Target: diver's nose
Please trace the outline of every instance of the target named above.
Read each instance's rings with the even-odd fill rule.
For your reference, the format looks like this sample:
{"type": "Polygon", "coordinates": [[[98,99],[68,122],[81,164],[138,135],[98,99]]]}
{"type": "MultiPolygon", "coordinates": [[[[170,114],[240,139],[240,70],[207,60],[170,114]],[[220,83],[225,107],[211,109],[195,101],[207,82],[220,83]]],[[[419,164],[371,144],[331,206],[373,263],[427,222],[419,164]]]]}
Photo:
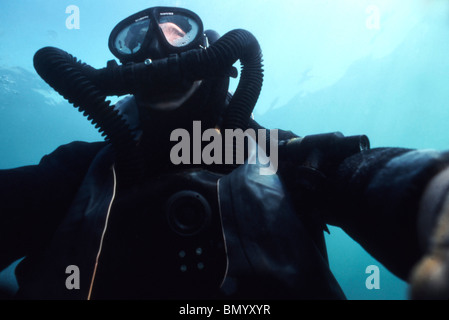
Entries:
{"type": "Polygon", "coordinates": [[[159,40],[156,36],[153,35],[148,43],[148,45],[146,49],[147,57],[145,57],[154,60],[161,59],[166,57],[166,55],[161,44],[159,40]]]}

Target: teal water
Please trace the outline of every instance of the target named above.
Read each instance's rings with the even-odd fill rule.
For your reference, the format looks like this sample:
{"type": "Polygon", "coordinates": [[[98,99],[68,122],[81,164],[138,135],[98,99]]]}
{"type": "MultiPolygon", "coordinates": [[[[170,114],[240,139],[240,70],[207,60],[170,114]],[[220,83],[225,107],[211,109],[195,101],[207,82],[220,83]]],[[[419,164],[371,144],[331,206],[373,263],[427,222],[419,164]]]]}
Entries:
{"type": "MultiPolygon", "coordinates": [[[[393,1],[367,0],[278,0],[211,1],[207,0],[150,1],[119,1],[1,0],[0,5],[0,143],[0,168],[10,168],[35,163],[58,146],[75,140],[94,141],[102,138],[83,116],[50,89],[36,74],[32,65],[34,52],[45,46],[59,47],[97,68],[104,67],[107,60],[114,59],[107,47],[107,40],[112,29],[119,21],[131,14],[148,7],[157,5],[185,7],[198,13],[202,18],[205,26],[222,34],[237,28],[248,29],[258,38],[264,54],[265,76],[264,87],[255,111],[256,120],[266,127],[291,130],[300,135],[339,131],[346,135],[367,134],[373,146],[445,149],[449,148],[447,92],[449,88],[449,4],[443,0],[399,0],[393,1]],[[76,5],[79,9],[79,29],[67,29],[68,5],[76,5]]],[[[331,228],[331,234],[326,236],[332,270],[349,299],[406,299],[407,284],[392,275],[338,228],[331,228]],[[380,289],[367,290],[365,282],[368,276],[365,271],[370,264],[380,266],[380,289]]]]}

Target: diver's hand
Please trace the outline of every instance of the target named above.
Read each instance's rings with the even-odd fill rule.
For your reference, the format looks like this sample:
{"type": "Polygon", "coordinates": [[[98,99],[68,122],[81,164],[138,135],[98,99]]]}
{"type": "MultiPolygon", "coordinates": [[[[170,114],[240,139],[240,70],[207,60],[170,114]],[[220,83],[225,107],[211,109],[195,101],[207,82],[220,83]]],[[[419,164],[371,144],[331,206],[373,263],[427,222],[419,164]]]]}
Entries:
{"type": "Polygon", "coordinates": [[[421,201],[418,224],[420,235],[426,249],[425,255],[415,267],[412,273],[410,281],[410,299],[418,299],[445,300],[449,299],[449,168],[447,168],[432,179],[427,188],[421,201]]]}

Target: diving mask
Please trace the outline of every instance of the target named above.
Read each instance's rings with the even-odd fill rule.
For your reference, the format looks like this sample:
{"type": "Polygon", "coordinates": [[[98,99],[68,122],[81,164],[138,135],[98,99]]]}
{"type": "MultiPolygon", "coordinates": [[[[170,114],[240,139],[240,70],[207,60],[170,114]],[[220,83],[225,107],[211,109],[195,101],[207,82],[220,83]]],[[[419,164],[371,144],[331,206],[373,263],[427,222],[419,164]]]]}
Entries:
{"type": "Polygon", "coordinates": [[[168,55],[208,46],[207,39],[204,33],[202,21],[194,12],[182,8],[166,7],[154,7],[142,11],[130,16],[118,24],[111,33],[109,40],[109,47],[111,51],[122,63],[133,62],[142,62],[148,59],[158,59],[170,56],[168,55]]]}

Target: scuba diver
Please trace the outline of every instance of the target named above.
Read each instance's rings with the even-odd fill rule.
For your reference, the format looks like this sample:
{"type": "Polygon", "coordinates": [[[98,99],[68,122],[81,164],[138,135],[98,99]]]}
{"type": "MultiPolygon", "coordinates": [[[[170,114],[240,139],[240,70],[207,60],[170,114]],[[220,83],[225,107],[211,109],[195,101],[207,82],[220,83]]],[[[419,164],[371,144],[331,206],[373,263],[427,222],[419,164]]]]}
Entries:
{"type": "Polygon", "coordinates": [[[301,137],[289,131],[265,129],[251,117],[262,87],[263,77],[261,48],[253,35],[244,29],[233,30],[221,37],[212,30],[204,31],[202,21],[195,13],[181,8],[153,7],[134,14],[118,24],[110,34],[109,49],[121,62],[109,61],[106,68],[96,69],[57,48],[47,47],[35,53],[34,64],[39,75],[86,116],[106,138],[101,142],[73,142],[58,148],[35,165],[0,171],[0,269],[23,257],[15,271],[19,288],[14,299],[346,299],[330,269],[324,239],[327,224],[340,227],[394,274],[411,283],[410,298],[415,299],[449,299],[449,153],[393,148],[371,149],[365,135],[348,137],[335,133],[301,137]],[[211,141],[220,138],[228,129],[237,133],[236,139],[249,130],[262,134],[246,137],[242,149],[227,141],[210,153],[218,160],[210,163],[187,161],[204,152],[211,141]],[[188,141],[188,148],[179,148],[180,137],[175,131],[203,137],[200,141],[188,141]],[[235,94],[228,93],[230,77],[238,77],[237,60],[243,65],[235,94]],[[269,159],[279,164],[270,174],[260,174],[269,159]],[[74,268],[79,271],[78,284],[70,286],[70,272],[74,268]],[[113,106],[105,99],[109,96],[126,96],[113,106]],[[186,162],[174,163],[173,157],[187,152],[186,162]],[[243,154],[245,162],[235,162],[243,154]]]}

